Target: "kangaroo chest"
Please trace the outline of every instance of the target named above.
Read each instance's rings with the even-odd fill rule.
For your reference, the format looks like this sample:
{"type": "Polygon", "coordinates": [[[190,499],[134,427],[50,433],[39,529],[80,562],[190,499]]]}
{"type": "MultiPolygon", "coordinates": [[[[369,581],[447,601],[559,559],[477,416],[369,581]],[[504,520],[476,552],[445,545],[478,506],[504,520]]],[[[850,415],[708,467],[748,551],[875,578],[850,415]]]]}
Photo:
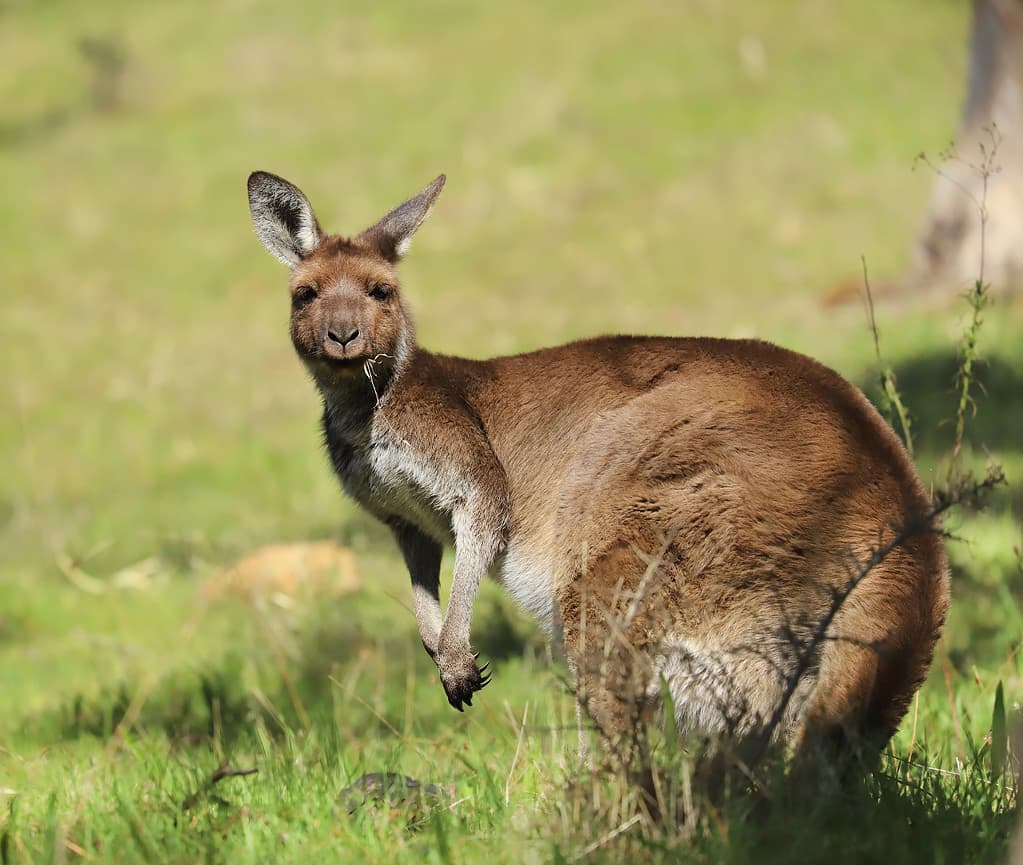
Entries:
{"type": "Polygon", "coordinates": [[[357,438],[342,437],[326,423],[325,427],[328,449],[333,466],[344,490],[365,508],[382,520],[397,518],[413,525],[442,544],[453,545],[451,514],[456,498],[438,471],[406,445],[385,434],[370,434],[357,438]]]}

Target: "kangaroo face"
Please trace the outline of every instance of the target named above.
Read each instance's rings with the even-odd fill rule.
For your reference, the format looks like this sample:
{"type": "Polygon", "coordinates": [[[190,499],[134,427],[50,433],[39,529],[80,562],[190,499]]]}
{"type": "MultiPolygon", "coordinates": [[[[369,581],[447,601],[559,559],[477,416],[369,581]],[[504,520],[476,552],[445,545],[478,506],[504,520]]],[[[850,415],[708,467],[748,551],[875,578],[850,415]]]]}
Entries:
{"type": "Polygon", "coordinates": [[[365,361],[398,358],[410,345],[409,320],[403,305],[397,275],[393,266],[373,251],[358,244],[329,236],[321,242],[314,252],[294,266],[290,277],[291,305],[290,333],[295,350],[317,377],[359,374],[365,361]]]}
{"type": "Polygon", "coordinates": [[[390,371],[403,366],[415,342],[411,320],[401,298],[395,266],[408,250],[412,237],[430,211],[446,180],[442,174],[421,192],[395,208],[368,229],[349,239],[324,233],[305,195],[295,186],[275,175],[255,171],[248,179],[249,202],[254,228],[269,252],[290,267],[291,314],[290,329],[293,345],[322,388],[329,389],[341,379],[365,373],[376,391],[376,382],[385,380],[390,371]]]}

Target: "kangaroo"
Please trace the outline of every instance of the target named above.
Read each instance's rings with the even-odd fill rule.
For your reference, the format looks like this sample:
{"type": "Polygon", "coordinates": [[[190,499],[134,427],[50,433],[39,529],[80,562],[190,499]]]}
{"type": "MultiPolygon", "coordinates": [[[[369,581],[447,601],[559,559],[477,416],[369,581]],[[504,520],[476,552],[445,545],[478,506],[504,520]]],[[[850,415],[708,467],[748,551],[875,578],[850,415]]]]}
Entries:
{"type": "Polygon", "coordinates": [[[679,729],[709,736],[755,737],[770,726],[772,740],[789,747],[856,733],[882,744],[893,734],[928,669],[950,603],[947,562],[928,496],[900,441],[862,394],[841,376],[807,357],[759,340],[606,336],[483,362],[438,354],[420,348],[396,269],[445,184],[444,174],[361,233],[348,238],[323,232],[304,193],[276,175],[256,171],[247,180],[254,229],[269,252],[290,268],[291,341],[322,396],[325,445],[344,491],[390,528],[409,571],[418,630],[452,707],[462,711],[491,678],[471,648],[470,627],[475,596],[485,574],[494,576],[564,650],[585,710],[605,735],[622,734],[670,690],[679,729]],[[455,550],[450,602],[442,615],[438,572],[444,546],[455,550]],[[885,543],[892,547],[870,567],[862,567],[885,543]],[[827,638],[810,639],[823,621],[827,638]]]}

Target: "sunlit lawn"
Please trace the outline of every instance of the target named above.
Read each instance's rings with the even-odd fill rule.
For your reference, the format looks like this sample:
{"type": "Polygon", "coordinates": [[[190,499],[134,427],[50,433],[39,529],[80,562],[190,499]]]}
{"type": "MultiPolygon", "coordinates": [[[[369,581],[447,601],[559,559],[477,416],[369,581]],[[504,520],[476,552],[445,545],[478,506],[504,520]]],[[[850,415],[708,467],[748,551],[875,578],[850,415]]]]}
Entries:
{"type": "MultiPolygon", "coordinates": [[[[963,85],[968,5],[953,2],[603,4],[274,4],[258,0],[203,5],[50,2],[0,4],[0,287],[0,415],[0,852],[4,861],[158,861],[567,861],[599,842],[598,805],[565,791],[575,766],[575,716],[560,667],[533,628],[490,586],[481,600],[475,640],[497,668],[494,683],[464,716],[451,711],[416,635],[403,570],[386,534],[340,496],[319,443],[317,398],[289,347],[284,272],[262,251],[249,226],[243,179],[256,167],[282,174],[305,188],[327,228],[356,232],[443,170],[450,181],[402,272],[427,347],[481,357],[608,331],[758,336],[810,353],[871,389],[877,364],[861,301],[829,306],[821,300],[859,277],[864,256],[878,285],[907,271],[934,177],[913,165],[918,151],[940,152],[954,129],[963,85]],[[206,586],[240,555],[272,543],[326,538],[355,550],[360,588],[353,594],[213,598],[206,586]],[[361,774],[386,770],[447,786],[448,798],[416,810],[365,807],[350,815],[339,792],[361,774]],[[259,773],[203,786],[223,757],[259,773]]],[[[987,361],[968,428],[970,466],[998,459],[1010,479],[985,512],[953,519],[956,601],[932,677],[895,741],[895,753],[858,799],[816,803],[801,828],[786,816],[749,829],[736,802],[689,845],[648,848],[648,858],[783,862],[811,835],[828,861],[1000,861],[1013,796],[992,780],[985,746],[998,682],[1016,720],[1022,693],[1019,470],[1023,469],[1023,305],[1002,300],[987,312],[980,348],[987,361]]],[[[914,415],[918,460],[929,483],[944,481],[955,354],[966,306],[949,302],[878,304],[881,339],[914,415]]],[[[583,858],[618,855],[613,838],[583,858]]]]}

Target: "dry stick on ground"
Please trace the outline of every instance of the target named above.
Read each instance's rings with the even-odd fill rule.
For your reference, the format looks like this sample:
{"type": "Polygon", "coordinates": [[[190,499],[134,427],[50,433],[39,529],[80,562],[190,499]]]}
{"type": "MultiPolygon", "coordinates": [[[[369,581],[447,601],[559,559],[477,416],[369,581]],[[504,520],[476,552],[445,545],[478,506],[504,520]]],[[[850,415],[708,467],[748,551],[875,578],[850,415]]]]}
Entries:
{"type": "Polygon", "coordinates": [[[230,766],[229,762],[225,760],[219,765],[210,778],[210,785],[215,784],[224,779],[224,778],[246,776],[254,774],[258,772],[258,768],[238,769],[230,766]]]}
{"type": "Polygon", "coordinates": [[[229,761],[224,760],[201,787],[183,801],[181,805],[181,811],[188,811],[198,803],[204,794],[208,793],[215,785],[225,778],[249,776],[258,772],[258,768],[239,769],[230,765],[229,761]]]}
{"type": "Polygon", "coordinates": [[[642,819],[642,815],[636,814],[597,840],[588,845],[577,852],[570,858],[569,862],[576,862],[585,858],[603,847],[628,830],[642,819]]]}

